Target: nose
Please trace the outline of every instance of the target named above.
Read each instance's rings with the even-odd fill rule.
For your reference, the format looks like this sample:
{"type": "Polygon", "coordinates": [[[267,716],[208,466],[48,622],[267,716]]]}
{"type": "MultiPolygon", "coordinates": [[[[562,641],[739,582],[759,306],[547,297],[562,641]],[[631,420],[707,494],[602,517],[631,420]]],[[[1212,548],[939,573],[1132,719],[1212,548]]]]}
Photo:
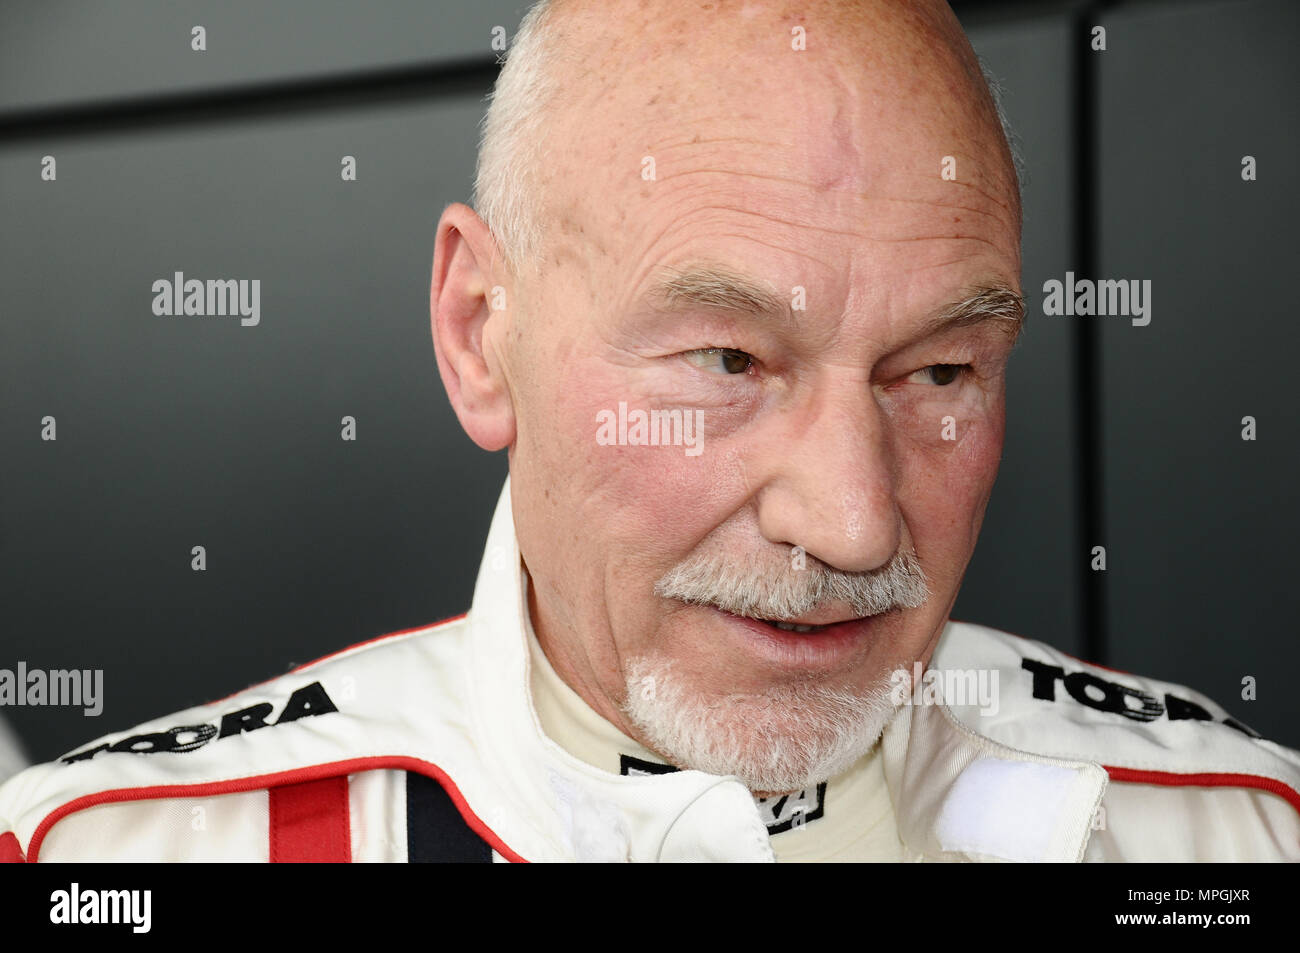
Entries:
{"type": "Polygon", "coordinates": [[[842,571],[859,572],[881,568],[899,549],[903,524],[897,498],[897,467],[887,420],[865,383],[849,380],[838,386],[838,393],[824,392],[799,409],[791,408],[774,437],[761,475],[750,472],[760,480],[757,502],[760,532],[771,542],[801,547],[806,554],[842,571]]]}

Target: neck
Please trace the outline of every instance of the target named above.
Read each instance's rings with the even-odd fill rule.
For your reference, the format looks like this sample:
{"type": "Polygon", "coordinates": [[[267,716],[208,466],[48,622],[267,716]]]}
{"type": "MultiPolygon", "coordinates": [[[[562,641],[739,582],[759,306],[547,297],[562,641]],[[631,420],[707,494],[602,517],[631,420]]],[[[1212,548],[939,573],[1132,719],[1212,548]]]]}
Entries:
{"type": "MultiPolygon", "coordinates": [[[[527,581],[527,607],[534,633],[543,653],[557,677],[597,714],[621,733],[649,751],[654,751],[622,711],[621,706],[599,687],[599,681],[589,658],[576,651],[576,646],[557,636],[559,632],[574,633],[575,626],[557,624],[539,598],[536,586],[525,565],[524,570],[527,581]]],[[[655,751],[656,756],[668,763],[669,759],[655,751]]]]}

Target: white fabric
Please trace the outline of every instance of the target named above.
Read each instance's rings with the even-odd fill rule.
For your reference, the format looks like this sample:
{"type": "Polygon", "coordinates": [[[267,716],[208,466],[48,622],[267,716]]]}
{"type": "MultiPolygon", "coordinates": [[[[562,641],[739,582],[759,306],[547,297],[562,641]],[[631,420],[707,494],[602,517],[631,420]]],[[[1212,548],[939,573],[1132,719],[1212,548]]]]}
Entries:
{"type": "Polygon", "coordinates": [[[1038,862],[1053,859],[1056,844],[1061,838],[1057,822],[1063,814],[1067,825],[1080,775],[1077,770],[1053,765],[1021,762],[982,756],[963,771],[950,791],[939,816],[937,834],[944,851],[983,855],[1011,861],[1038,862]],[[1057,808],[1056,813],[1041,810],[1042,804],[1057,808]],[[989,805],[999,805],[999,810],[990,810],[989,805]]]}
{"type": "Polygon", "coordinates": [[[70,814],[51,828],[40,853],[44,861],[111,862],[150,862],[158,859],[158,844],[173,844],[166,860],[196,862],[265,862],[269,860],[269,842],[266,834],[269,812],[266,790],[207,797],[148,800],[103,804],[70,814]]]}
{"type": "Polygon", "coordinates": [[[349,804],[352,856],[353,862],[407,862],[407,845],[405,805],[406,772],[394,770],[375,770],[349,776],[349,804]]]}

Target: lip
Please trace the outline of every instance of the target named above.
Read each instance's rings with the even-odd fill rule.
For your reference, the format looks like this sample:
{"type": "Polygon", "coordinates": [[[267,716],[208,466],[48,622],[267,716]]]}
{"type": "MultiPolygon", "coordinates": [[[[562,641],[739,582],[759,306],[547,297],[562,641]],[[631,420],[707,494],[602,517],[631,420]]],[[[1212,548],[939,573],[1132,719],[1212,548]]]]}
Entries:
{"type": "Polygon", "coordinates": [[[738,636],[748,654],[767,664],[787,670],[822,671],[841,667],[855,656],[861,656],[865,650],[879,635],[892,612],[830,624],[822,631],[804,634],[784,631],[757,620],[731,614],[708,606],[706,610],[738,636]]]}

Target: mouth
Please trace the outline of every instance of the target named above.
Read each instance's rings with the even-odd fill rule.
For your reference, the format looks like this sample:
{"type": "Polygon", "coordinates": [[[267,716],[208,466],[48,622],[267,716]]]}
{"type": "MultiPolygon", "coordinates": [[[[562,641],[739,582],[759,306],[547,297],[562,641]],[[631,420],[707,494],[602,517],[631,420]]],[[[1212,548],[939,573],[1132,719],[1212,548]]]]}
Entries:
{"type": "MultiPolygon", "coordinates": [[[[825,631],[831,624],[803,624],[764,619],[755,619],[758,621],[783,631],[805,634],[825,631]]],[[[845,620],[849,622],[858,620],[845,620]]]]}
{"type": "Polygon", "coordinates": [[[897,625],[897,610],[859,618],[845,618],[842,613],[790,619],[762,619],[733,613],[709,606],[706,611],[723,622],[738,649],[758,663],[784,672],[827,673],[860,663],[872,646],[897,625]]]}

